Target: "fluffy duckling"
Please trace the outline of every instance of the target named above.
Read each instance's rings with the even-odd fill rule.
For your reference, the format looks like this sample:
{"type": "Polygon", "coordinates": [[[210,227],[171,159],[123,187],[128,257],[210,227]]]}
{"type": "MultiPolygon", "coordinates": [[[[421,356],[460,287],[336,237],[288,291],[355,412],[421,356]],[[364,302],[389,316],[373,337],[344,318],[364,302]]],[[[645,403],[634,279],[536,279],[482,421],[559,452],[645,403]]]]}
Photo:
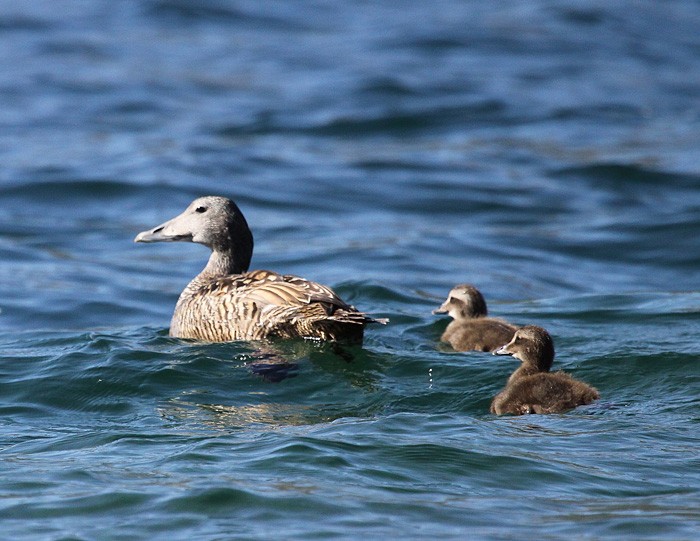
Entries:
{"type": "Polygon", "coordinates": [[[511,341],[495,351],[494,355],[511,355],[522,362],[521,366],[509,377],[505,388],[493,399],[490,410],[493,414],[557,413],[572,409],[580,405],[588,404],[600,397],[596,389],[562,372],[549,372],[555,355],[552,338],[546,330],[538,326],[528,325],[517,330],[511,341]]]}
{"type": "Polygon", "coordinates": [[[485,300],[479,290],[468,284],[461,284],[454,287],[450,292],[446,301],[438,308],[433,310],[433,314],[440,314],[447,313],[453,318],[441,336],[441,340],[448,343],[457,351],[463,351],[474,350],[486,352],[492,352],[511,339],[517,328],[509,323],[501,319],[487,317],[487,309],[485,300]]]}
{"type": "Polygon", "coordinates": [[[171,322],[170,336],[217,342],[271,338],[310,338],[361,343],[365,324],[386,321],[373,319],[343,301],[331,288],[306,279],[265,270],[248,271],[253,251],[253,236],[241,211],[233,201],[224,197],[208,196],[194,200],[182,214],[152,229],[138,233],[134,242],[188,241],[202,244],[212,249],[208,264],[185,288],[178,299],[171,322]]]}

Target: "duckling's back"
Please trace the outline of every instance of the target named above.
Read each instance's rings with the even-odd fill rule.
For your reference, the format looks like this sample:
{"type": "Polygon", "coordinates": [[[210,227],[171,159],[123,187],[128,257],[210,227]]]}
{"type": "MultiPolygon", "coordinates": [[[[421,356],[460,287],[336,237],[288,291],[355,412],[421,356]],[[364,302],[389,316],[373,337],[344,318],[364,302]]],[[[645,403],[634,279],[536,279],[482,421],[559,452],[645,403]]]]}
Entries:
{"type": "Polygon", "coordinates": [[[487,352],[491,352],[510,341],[518,328],[502,320],[495,318],[482,317],[469,319],[453,320],[444,331],[441,340],[448,343],[457,351],[468,351],[473,350],[487,352]]]}

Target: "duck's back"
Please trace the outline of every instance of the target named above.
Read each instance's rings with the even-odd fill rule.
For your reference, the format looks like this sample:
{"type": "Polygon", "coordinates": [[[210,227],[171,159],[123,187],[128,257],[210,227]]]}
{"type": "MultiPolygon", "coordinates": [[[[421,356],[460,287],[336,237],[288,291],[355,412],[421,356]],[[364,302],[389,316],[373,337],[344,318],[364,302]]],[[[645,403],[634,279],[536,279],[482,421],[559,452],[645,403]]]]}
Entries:
{"type": "Polygon", "coordinates": [[[562,372],[546,372],[525,376],[516,380],[511,383],[495,397],[491,405],[491,412],[499,414],[549,413],[557,413],[569,410],[581,405],[589,404],[600,397],[596,389],[562,372]]]}
{"type": "Polygon", "coordinates": [[[453,320],[444,331],[441,340],[448,343],[457,351],[467,351],[472,350],[490,352],[509,342],[518,328],[500,319],[483,317],[469,319],[459,320],[453,320]]]}
{"type": "Polygon", "coordinates": [[[270,271],[259,270],[251,272],[212,279],[195,278],[181,294],[171,321],[170,336],[211,341],[254,340],[277,337],[284,338],[309,337],[330,340],[361,341],[364,324],[372,320],[341,300],[332,289],[314,282],[290,275],[281,275],[270,271]]]}

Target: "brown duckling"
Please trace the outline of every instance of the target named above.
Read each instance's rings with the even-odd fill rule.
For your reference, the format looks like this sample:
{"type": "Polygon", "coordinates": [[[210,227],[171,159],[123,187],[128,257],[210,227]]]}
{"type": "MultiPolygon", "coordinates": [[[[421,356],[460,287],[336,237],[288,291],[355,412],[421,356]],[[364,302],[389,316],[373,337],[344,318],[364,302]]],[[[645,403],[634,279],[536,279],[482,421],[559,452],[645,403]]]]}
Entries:
{"type": "Polygon", "coordinates": [[[552,338],[546,330],[538,326],[528,325],[517,330],[511,341],[494,352],[495,355],[511,355],[522,362],[521,366],[510,376],[504,389],[493,399],[490,410],[496,414],[557,413],[572,409],[580,405],[588,404],[600,397],[596,389],[562,372],[549,372],[552,365],[555,353],[552,338]]]}
{"type": "Polygon", "coordinates": [[[248,271],[253,251],[253,236],[241,211],[233,201],[224,197],[208,196],[194,200],[182,214],[152,229],[138,233],[134,242],[188,241],[203,244],[212,250],[207,266],[185,287],[179,298],[171,321],[170,336],[218,342],[241,340],[258,340],[266,338],[313,338],[323,340],[361,342],[365,324],[386,321],[373,319],[345,302],[329,287],[300,277],[263,270],[248,271]]]}
{"type": "Polygon", "coordinates": [[[433,314],[440,314],[447,313],[453,318],[441,336],[441,340],[448,343],[457,351],[463,351],[474,350],[488,352],[494,351],[509,341],[518,328],[501,319],[487,317],[487,309],[485,300],[479,290],[468,284],[461,284],[454,287],[450,292],[446,301],[438,308],[433,310],[433,314]]]}

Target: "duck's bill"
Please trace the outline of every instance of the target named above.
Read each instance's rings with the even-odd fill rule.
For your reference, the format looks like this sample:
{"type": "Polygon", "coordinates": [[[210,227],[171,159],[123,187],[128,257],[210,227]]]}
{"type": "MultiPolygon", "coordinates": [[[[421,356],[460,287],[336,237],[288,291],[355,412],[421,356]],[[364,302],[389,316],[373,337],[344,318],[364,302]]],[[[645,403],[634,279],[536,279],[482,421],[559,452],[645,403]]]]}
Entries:
{"type": "Polygon", "coordinates": [[[433,310],[432,309],[432,314],[436,315],[449,313],[448,312],[448,311],[445,305],[446,304],[444,304],[439,307],[433,310]]]}
{"type": "Polygon", "coordinates": [[[507,346],[507,344],[493,351],[494,356],[495,355],[511,355],[510,351],[508,351],[507,346]]]}
{"type": "Polygon", "coordinates": [[[152,229],[141,232],[135,237],[134,242],[145,242],[143,243],[155,242],[192,241],[192,233],[181,231],[175,226],[178,224],[173,224],[174,220],[171,220],[152,229]]]}

